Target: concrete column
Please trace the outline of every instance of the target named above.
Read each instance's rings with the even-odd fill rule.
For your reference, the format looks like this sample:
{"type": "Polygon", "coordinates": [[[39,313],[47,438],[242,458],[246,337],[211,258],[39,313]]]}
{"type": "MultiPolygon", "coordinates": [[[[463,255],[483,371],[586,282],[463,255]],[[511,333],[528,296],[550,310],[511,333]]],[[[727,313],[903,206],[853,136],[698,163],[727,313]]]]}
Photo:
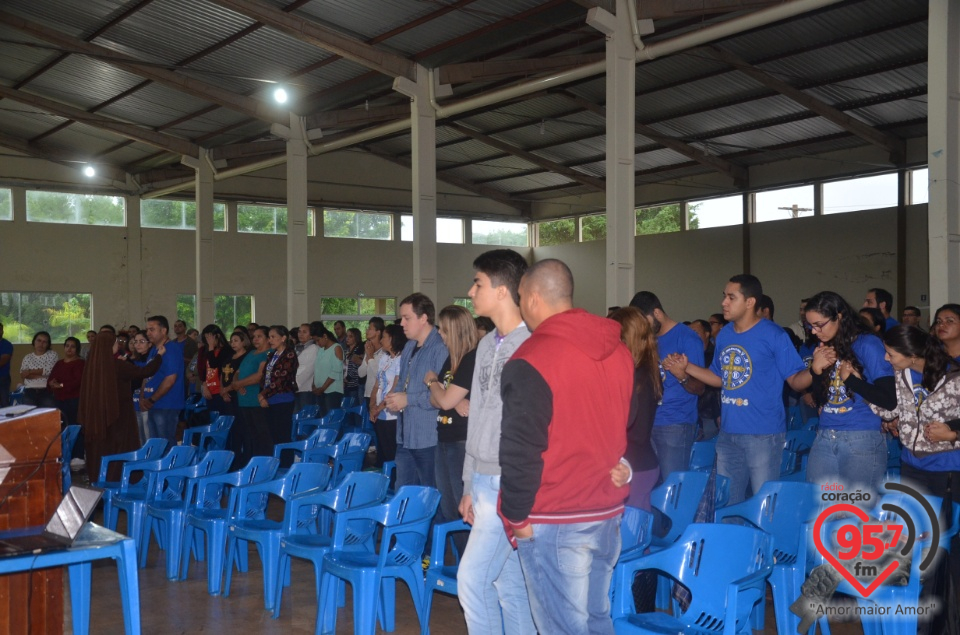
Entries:
{"type": "Polygon", "coordinates": [[[437,297],[437,258],[436,235],[437,199],[436,172],[436,112],[430,102],[432,77],[426,68],[418,65],[416,83],[400,76],[394,80],[394,89],[411,98],[412,201],[413,209],[413,290],[423,293],[436,301],[437,297]]]}
{"type": "Polygon", "coordinates": [[[928,216],[930,304],[933,311],[944,303],[960,301],[960,4],[954,0],[929,0],[928,62],[928,137],[929,193],[928,216]]]}
{"type": "Polygon", "coordinates": [[[212,285],[212,272],[215,265],[212,251],[213,231],[213,208],[214,168],[206,149],[202,148],[200,154],[197,158],[183,156],[182,162],[196,171],[195,197],[196,203],[195,257],[196,305],[196,326],[201,329],[207,324],[213,322],[215,315],[215,309],[212,285]]]}
{"type": "Polygon", "coordinates": [[[606,218],[607,225],[606,266],[606,306],[626,305],[633,296],[635,288],[635,176],[634,172],[635,88],[636,52],[626,3],[634,0],[616,0],[616,17],[599,8],[591,9],[586,22],[603,33],[606,39],[606,218]]]}
{"type": "MultiPolygon", "coordinates": [[[[126,311],[127,318],[137,324],[141,324],[140,320],[145,320],[143,299],[142,262],[140,211],[141,200],[138,195],[125,196],[127,237],[126,272],[127,276],[126,311]]],[[[176,319],[176,315],[169,315],[171,322],[176,319]]]]}
{"type": "Polygon", "coordinates": [[[287,171],[287,251],[286,255],[287,271],[287,324],[299,324],[307,321],[308,313],[307,280],[308,276],[307,209],[307,181],[308,137],[303,117],[290,113],[290,127],[286,128],[275,124],[271,129],[273,133],[286,139],[287,171]]]}

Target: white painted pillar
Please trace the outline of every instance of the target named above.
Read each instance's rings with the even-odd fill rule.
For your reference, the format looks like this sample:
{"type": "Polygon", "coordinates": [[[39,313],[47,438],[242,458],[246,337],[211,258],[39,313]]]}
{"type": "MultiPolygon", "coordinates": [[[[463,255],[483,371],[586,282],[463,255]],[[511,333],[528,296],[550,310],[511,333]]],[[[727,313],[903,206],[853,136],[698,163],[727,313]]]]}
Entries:
{"type": "Polygon", "coordinates": [[[946,303],[960,301],[960,4],[955,0],[929,0],[928,66],[928,144],[929,184],[928,222],[930,305],[933,310],[946,303]]]}
{"type": "Polygon", "coordinates": [[[606,306],[626,305],[633,296],[635,288],[635,172],[634,168],[635,84],[636,51],[633,41],[627,2],[632,0],[617,0],[617,16],[598,8],[590,9],[586,22],[606,35],[606,217],[607,226],[606,265],[606,306]]]}
{"type": "Polygon", "coordinates": [[[437,200],[436,171],[436,112],[430,102],[430,83],[432,79],[426,68],[417,65],[417,82],[401,77],[395,78],[394,89],[411,98],[411,150],[413,225],[413,290],[422,293],[437,301],[437,258],[436,235],[437,200]]]}
{"type": "Polygon", "coordinates": [[[287,171],[287,250],[286,254],[287,300],[287,324],[299,324],[307,321],[308,311],[307,281],[308,277],[307,206],[307,178],[308,136],[303,118],[291,112],[289,128],[274,124],[271,129],[274,134],[286,139],[287,171]]]}
{"type": "Polygon", "coordinates": [[[212,285],[212,272],[215,265],[212,251],[213,229],[213,203],[214,169],[206,148],[202,148],[197,158],[183,156],[182,162],[196,171],[195,197],[196,201],[195,261],[196,301],[196,328],[201,329],[213,322],[215,315],[214,299],[212,285]]]}

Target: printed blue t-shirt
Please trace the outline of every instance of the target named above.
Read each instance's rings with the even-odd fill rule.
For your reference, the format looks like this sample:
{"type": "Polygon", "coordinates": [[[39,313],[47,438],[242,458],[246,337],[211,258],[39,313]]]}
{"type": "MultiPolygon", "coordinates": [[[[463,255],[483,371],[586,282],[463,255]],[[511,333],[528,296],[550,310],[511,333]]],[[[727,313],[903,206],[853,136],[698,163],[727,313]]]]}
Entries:
{"type": "MultiPolygon", "coordinates": [[[[663,389],[661,401],[657,408],[654,421],[655,426],[682,424],[696,424],[699,419],[697,406],[698,396],[688,392],[671,373],[665,371],[661,363],[659,365],[663,389]]],[[[699,366],[704,366],[704,349],[702,340],[691,328],[679,322],[673,328],[656,339],[661,362],[664,358],[673,353],[685,354],[690,362],[699,366]]]]}
{"type": "MultiPolygon", "coordinates": [[[[830,369],[828,379],[827,402],[823,405],[820,415],[820,428],[847,431],[859,431],[864,430],[879,431],[881,420],[869,407],[865,400],[849,391],[841,380],[837,372],[839,362],[830,369]]],[[[852,348],[864,371],[864,380],[874,384],[879,377],[893,376],[893,367],[884,359],[885,351],[882,341],[874,335],[865,334],[858,337],[854,342],[852,348]]]]}
{"type": "Polygon", "coordinates": [[[4,338],[0,338],[0,356],[7,355],[11,356],[7,363],[0,367],[0,377],[10,377],[10,368],[14,351],[12,343],[8,340],[4,338]]]}
{"type": "Polygon", "coordinates": [[[785,432],[786,422],[782,396],[784,380],[806,367],[783,328],[768,320],[762,319],[744,333],[737,333],[732,322],[723,327],[717,337],[715,354],[710,370],[721,378],[721,429],[727,433],[764,435],[785,432]]]}

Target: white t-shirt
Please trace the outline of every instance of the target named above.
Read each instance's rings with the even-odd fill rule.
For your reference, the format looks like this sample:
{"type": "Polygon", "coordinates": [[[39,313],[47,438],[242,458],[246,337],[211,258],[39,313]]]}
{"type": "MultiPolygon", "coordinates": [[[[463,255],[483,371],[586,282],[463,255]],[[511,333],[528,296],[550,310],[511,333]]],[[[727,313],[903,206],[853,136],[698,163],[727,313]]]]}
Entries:
{"type": "Polygon", "coordinates": [[[30,379],[24,381],[24,386],[29,389],[39,388],[46,389],[49,376],[54,366],[58,360],[58,356],[55,351],[49,350],[41,356],[36,355],[36,353],[29,353],[23,359],[21,366],[21,371],[42,368],[43,372],[42,377],[30,379]]]}
{"type": "MultiPolygon", "coordinates": [[[[394,357],[384,354],[381,359],[377,377],[379,384],[376,399],[377,404],[383,402],[384,397],[393,387],[394,383],[399,376],[400,368],[400,354],[394,357]]],[[[393,420],[397,418],[397,413],[384,409],[378,414],[378,419],[393,420]]]]}

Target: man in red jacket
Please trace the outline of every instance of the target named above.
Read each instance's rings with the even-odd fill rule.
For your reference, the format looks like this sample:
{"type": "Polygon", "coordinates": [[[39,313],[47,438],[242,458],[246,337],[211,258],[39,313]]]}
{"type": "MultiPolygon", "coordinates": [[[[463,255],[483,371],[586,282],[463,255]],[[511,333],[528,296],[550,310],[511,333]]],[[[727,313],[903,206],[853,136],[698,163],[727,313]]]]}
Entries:
{"type": "Polygon", "coordinates": [[[633,385],[633,358],[620,340],[619,324],[572,307],[573,277],[567,265],[551,258],[534,264],[525,274],[519,286],[521,314],[533,334],[521,345],[504,367],[502,378],[503,414],[500,446],[501,478],[501,513],[508,531],[516,538],[535,623],[540,633],[613,633],[608,596],[613,567],[620,552],[619,525],[628,488],[618,488],[611,479],[611,467],[617,465],[626,448],[626,428],[633,385]]]}

